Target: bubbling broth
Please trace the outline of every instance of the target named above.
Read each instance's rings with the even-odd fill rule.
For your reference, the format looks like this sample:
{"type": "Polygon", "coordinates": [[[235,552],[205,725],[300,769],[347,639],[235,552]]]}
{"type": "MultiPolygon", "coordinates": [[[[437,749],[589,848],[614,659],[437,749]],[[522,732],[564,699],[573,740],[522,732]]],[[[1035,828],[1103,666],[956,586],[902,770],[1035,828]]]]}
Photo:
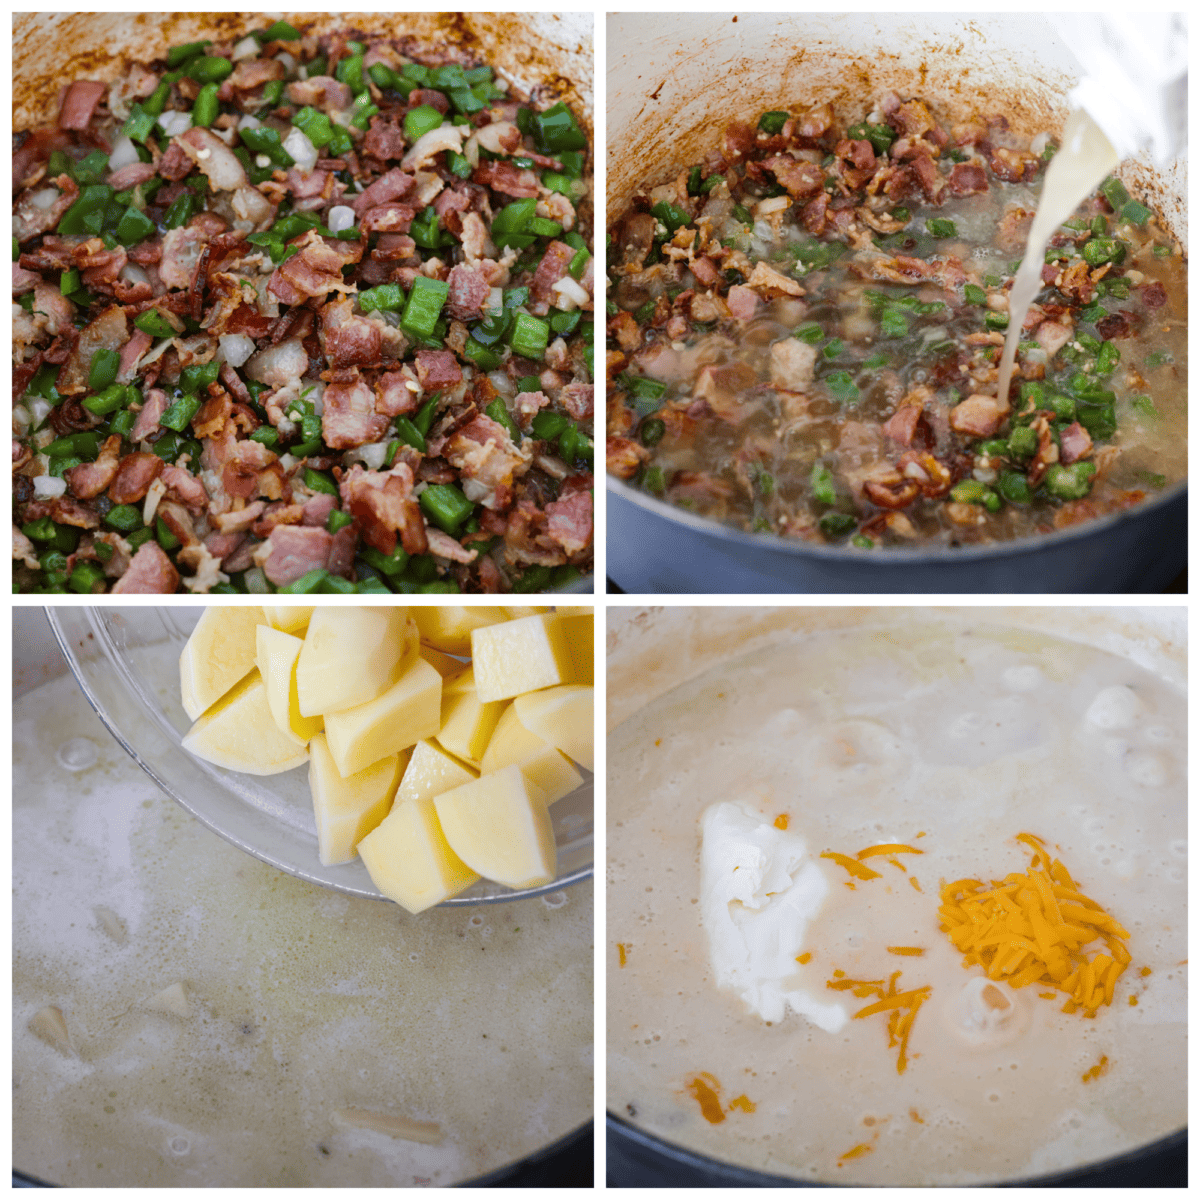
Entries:
{"type": "Polygon", "coordinates": [[[1186,717],[1184,699],[1165,682],[1121,657],[1038,633],[916,619],[899,629],[820,633],[723,664],[647,705],[609,735],[608,938],[618,945],[608,972],[609,1098],[611,1110],[671,1142],[723,1161],[803,1180],[872,1185],[953,1185],[1021,1179],[1096,1162],[1166,1135],[1186,1124],[1186,717]],[[982,888],[1059,863],[1073,885],[1056,884],[1066,920],[1111,920],[1106,937],[1081,949],[1100,979],[1117,940],[1129,951],[1108,1003],[1089,982],[1094,1011],[1069,999],[1083,973],[1060,984],[966,966],[939,911],[950,881],[977,881],[982,888]],[[723,870],[738,898],[713,898],[723,870]]]}

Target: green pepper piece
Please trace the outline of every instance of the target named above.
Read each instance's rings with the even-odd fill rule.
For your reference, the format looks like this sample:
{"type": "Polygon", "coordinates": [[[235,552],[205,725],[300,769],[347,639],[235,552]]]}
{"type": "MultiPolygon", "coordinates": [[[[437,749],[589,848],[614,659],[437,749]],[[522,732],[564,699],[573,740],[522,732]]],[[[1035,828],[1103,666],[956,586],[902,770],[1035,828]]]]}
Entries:
{"type": "Polygon", "coordinates": [[[544,112],[532,114],[531,131],[540,152],[548,155],[563,151],[579,151],[587,149],[587,140],[565,102],[560,102],[544,112]]]}
{"type": "Polygon", "coordinates": [[[534,360],[542,359],[549,341],[549,326],[547,322],[539,318],[523,313],[517,313],[508,342],[515,353],[534,360]]]}
{"type": "Polygon", "coordinates": [[[160,419],[160,425],[180,433],[187,427],[203,405],[204,401],[199,397],[192,395],[185,395],[174,401],[160,419]]]}
{"type": "Polygon", "coordinates": [[[1046,489],[1051,495],[1064,500],[1076,500],[1084,497],[1091,491],[1091,480],[1096,471],[1095,463],[1080,461],[1067,466],[1058,463],[1050,465],[1045,478],[1046,489]]]}
{"type": "Polygon", "coordinates": [[[156,227],[153,221],[135,207],[131,205],[126,211],[118,225],[116,232],[117,239],[123,245],[127,247],[137,244],[156,233],[156,227]]]}
{"type": "Polygon", "coordinates": [[[119,369],[120,355],[118,351],[113,349],[99,349],[92,354],[88,379],[88,387],[93,390],[101,390],[115,381],[119,369]]]}
{"type": "Polygon", "coordinates": [[[1082,252],[1084,260],[1091,266],[1098,266],[1108,262],[1119,264],[1124,260],[1126,253],[1126,245],[1118,239],[1107,237],[1094,237],[1084,244],[1082,252]]]}
{"type": "Polygon", "coordinates": [[[789,116],[789,112],[776,110],[763,113],[758,123],[759,130],[773,136],[780,134],[789,116]]]}
{"type": "Polygon", "coordinates": [[[134,323],[136,328],[158,338],[175,337],[176,331],[157,308],[152,308],[144,311],[135,318],[134,323]]]}
{"type": "Polygon", "coordinates": [[[423,512],[440,528],[447,534],[456,535],[459,528],[474,511],[474,505],[457,486],[450,484],[431,484],[422,492],[419,501],[423,512]]]}
{"type": "Polygon", "coordinates": [[[199,56],[190,60],[184,74],[196,82],[205,85],[222,82],[233,72],[233,66],[230,60],[222,57],[212,56],[199,56]]]}
{"type": "Polygon", "coordinates": [[[140,506],[126,504],[115,506],[104,516],[103,521],[116,531],[124,533],[136,530],[143,526],[140,506]]]}
{"type": "Polygon", "coordinates": [[[320,587],[329,576],[329,572],[324,568],[318,568],[307,573],[290,583],[277,587],[278,594],[308,594],[318,591],[320,587]]]}
{"type": "Polygon", "coordinates": [[[212,44],[210,40],[203,40],[170,47],[167,54],[167,65],[171,68],[179,67],[201,53],[207,47],[212,44]]]}
{"type": "Polygon", "coordinates": [[[819,502],[829,505],[835,504],[837,497],[832,473],[828,468],[819,462],[814,462],[810,478],[810,484],[814,498],[819,502]]]}
{"type": "Polygon", "coordinates": [[[163,220],[164,225],[168,230],[183,227],[192,217],[196,202],[196,196],[189,191],[180,194],[169,206],[163,220]]]}
{"type": "Polygon", "coordinates": [[[401,329],[411,336],[424,339],[431,338],[443,307],[448,297],[449,287],[448,283],[417,275],[414,280],[401,317],[401,329]]]}
{"type": "Polygon", "coordinates": [[[68,583],[70,589],[80,594],[92,594],[104,590],[105,576],[103,567],[97,563],[84,560],[77,564],[71,574],[68,583]]]}
{"type": "Polygon", "coordinates": [[[191,115],[193,127],[209,127],[220,113],[220,106],[217,96],[219,85],[215,83],[208,83],[201,88],[194,103],[191,115]]]}
{"type": "Polygon", "coordinates": [[[300,32],[286,20],[277,20],[265,31],[251,35],[262,42],[279,41],[288,42],[298,40],[301,36],[300,32]]]}
{"type": "Polygon", "coordinates": [[[443,122],[443,116],[439,110],[429,105],[421,105],[409,110],[404,116],[404,129],[405,137],[411,142],[415,142],[425,134],[440,127],[443,122]]]}

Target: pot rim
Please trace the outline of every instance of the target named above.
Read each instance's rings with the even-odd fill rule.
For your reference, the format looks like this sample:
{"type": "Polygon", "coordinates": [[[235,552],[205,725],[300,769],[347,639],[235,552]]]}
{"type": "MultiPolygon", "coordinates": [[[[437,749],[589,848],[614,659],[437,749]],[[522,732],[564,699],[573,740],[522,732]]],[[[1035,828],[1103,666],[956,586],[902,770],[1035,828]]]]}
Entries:
{"type": "MultiPolygon", "coordinates": [[[[801,1180],[766,1173],[724,1162],[675,1145],[653,1134],[640,1129],[611,1111],[606,1111],[606,1132],[629,1140],[678,1164],[699,1170],[710,1171],[715,1168],[737,1177],[714,1186],[755,1186],[778,1187],[816,1186],[849,1186],[817,1180],[801,1180]]],[[[1106,1159],[1046,1175],[1020,1177],[1016,1179],[968,1185],[976,1187],[1020,1186],[1026,1187],[1064,1186],[1078,1183],[1081,1172],[1110,1169],[1134,1163],[1153,1154],[1185,1146],[1187,1142],[1187,1126],[1154,1141],[1106,1159]]]]}
{"type": "Polygon", "coordinates": [[[1152,500],[1051,533],[973,546],[915,549],[876,547],[865,560],[864,552],[848,546],[833,546],[752,534],[691,513],[649,496],[608,474],[607,487],[610,492],[651,515],[683,524],[693,531],[753,553],[766,552],[792,556],[797,559],[816,558],[835,563],[878,563],[884,568],[926,563],[943,566],[1020,557],[1043,548],[1066,550],[1071,544],[1174,505],[1186,499],[1187,479],[1181,480],[1152,500]]]}

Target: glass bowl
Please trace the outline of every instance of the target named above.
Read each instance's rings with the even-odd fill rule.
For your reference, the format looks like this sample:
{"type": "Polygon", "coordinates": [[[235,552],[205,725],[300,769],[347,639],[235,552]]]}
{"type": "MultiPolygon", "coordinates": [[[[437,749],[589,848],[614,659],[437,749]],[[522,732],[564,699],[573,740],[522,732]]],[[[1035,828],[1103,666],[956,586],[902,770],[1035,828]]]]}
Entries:
{"type": "MultiPolygon", "coordinates": [[[[253,856],[289,874],[349,895],[384,900],[360,860],[328,867],[320,864],[307,766],[264,778],[229,771],[191,756],[180,744],[191,724],[180,702],[178,662],[181,650],[204,609],[198,606],[140,607],[66,606],[46,609],[50,625],[73,675],[103,723],[158,787],[218,835],[253,856]]],[[[558,875],[551,884],[516,890],[483,879],[443,904],[468,905],[503,902],[551,893],[591,876],[593,868],[593,775],[580,767],[585,782],[551,808],[558,853],[558,875]]]]}

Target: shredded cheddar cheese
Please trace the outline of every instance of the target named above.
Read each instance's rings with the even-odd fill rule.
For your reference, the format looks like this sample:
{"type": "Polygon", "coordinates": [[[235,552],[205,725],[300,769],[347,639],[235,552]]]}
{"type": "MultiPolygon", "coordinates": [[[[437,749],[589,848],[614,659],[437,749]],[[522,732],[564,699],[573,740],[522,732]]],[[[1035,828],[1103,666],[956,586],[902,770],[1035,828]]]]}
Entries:
{"type": "Polygon", "coordinates": [[[910,877],[909,882],[918,892],[923,894],[923,890],[915,877],[910,877]]]}
{"type": "Polygon", "coordinates": [[[838,1166],[841,1166],[843,1162],[861,1157],[866,1154],[872,1152],[873,1147],[867,1143],[863,1143],[855,1146],[841,1156],[838,1161],[838,1166]]]}
{"type": "Polygon", "coordinates": [[[744,1094],[731,1100],[728,1107],[729,1112],[738,1109],[747,1113],[752,1113],[756,1111],[756,1105],[744,1094]]]}
{"type": "Polygon", "coordinates": [[[1130,936],[1099,904],[1082,893],[1060,860],[1051,858],[1040,838],[1021,832],[1016,839],[1033,850],[1028,873],[1011,873],[987,887],[978,879],[963,879],[941,886],[941,927],[964,956],[963,965],[981,964],[991,979],[1004,979],[1010,986],[1021,987],[1036,983],[1048,985],[1069,996],[1062,1010],[1070,1014],[1080,1007],[1092,1018],[1101,1004],[1111,1005],[1116,981],[1132,959],[1122,939],[1130,936]],[[1089,959],[1083,948],[1100,938],[1108,950],[1089,959]]]}
{"type": "Polygon", "coordinates": [[[618,943],[617,946],[619,961],[619,965],[621,968],[625,967],[627,959],[627,952],[625,944],[618,943]]]}
{"type": "Polygon", "coordinates": [[[882,855],[894,855],[900,853],[924,854],[922,850],[904,844],[892,843],[890,844],[882,844],[868,847],[858,852],[856,858],[860,860],[870,857],[882,855]]]}
{"type": "Polygon", "coordinates": [[[775,827],[785,832],[788,829],[789,819],[787,814],[780,814],[775,819],[773,823],[775,827]]]}
{"type": "Polygon", "coordinates": [[[854,877],[866,880],[880,877],[880,873],[847,856],[831,851],[822,852],[820,857],[830,859],[847,870],[854,877]]]}
{"type": "Polygon", "coordinates": [[[889,953],[901,956],[923,956],[925,952],[924,948],[905,946],[890,946],[886,948],[889,953]]]}
{"type": "Polygon", "coordinates": [[[1102,1055],[1098,1063],[1091,1067],[1088,1071],[1083,1074],[1081,1078],[1084,1083],[1088,1083],[1104,1074],[1108,1072],[1108,1060],[1106,1055],[1102,1055]]]}
{"type": "Polygon", "coordinates": [[[725,1115],[719,1099],[720,1085],[714,1077],[705,1071],[695,1076],[687,1082],[687,1089],[700,1106],[702,1115],[709,1123],[716,1124],[725,1121],[725,1115]]]}
{"type": "Polygon", "coordinates": [[[795,957],[796,961],[802,965],[806,964],[811,961],[812,957],[811,952],[805,952],[795,957]]]}
{"type": "Polygon", "coordinates": [[[860,999],[874,994],[878,999],[876,1003],[867,1006],[853,1015],[857,1020],[886,1012],[890,1013],[888,1024],[889,1048],[899,1047],[897,1072],[903,1074],[907,1067],[907,1047],[909,1035],[918,1010],[933,990],[929,984],[907,992],[897,992],[896,981],[903,972],[897,971],[891,974],[886,986],[882,980],[868,981],[845,979],[844,972],[834,971],[835,979],[827,981],[826,987],[833,990],[850,990],[860,999]]]}

